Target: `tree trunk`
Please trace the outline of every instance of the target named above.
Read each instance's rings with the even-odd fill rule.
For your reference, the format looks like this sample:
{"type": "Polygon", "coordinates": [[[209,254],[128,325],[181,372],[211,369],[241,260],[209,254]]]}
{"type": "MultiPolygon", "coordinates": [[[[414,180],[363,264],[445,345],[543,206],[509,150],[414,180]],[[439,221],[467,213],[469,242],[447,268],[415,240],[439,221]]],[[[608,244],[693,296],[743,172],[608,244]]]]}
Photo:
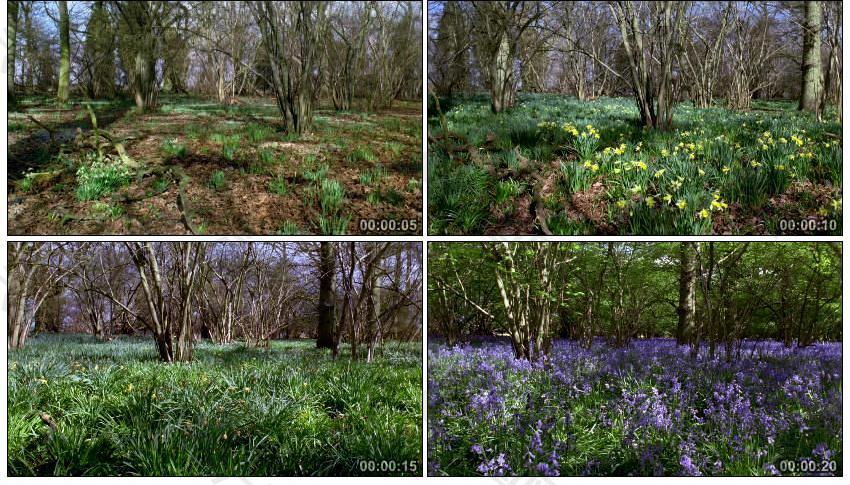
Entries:
{"type": "MultiPolygon", "coordinates": [[[[138,50],[135,56],[135,63],[133,89],[136,108],[138,113],[144,113],[155,107],[156,103],[156,81],[155,68],[156,60],[151,49],[146,45],[138,50]]],[[[146,39],[142,41],[147,44],[155,41],[146,39]]]]}
{"type": "Polygon", "coordinates": [[[680,265],[679,288],[679,305],[677,309],[678,319],[677,332],[676,334],[677,344],[682,345],[686,343],[692,338],[695,322],[695,261],[690,249],[692,243],[688,242],[680,242],[680,265]]]}
{"type": "Polygon", "coordinates": [[[59,1],[58,4],[60,19],[59,24],[60,46],[60,66],[57,96],[58,103],[67,103],[69,98],[70,72],[70,30],[67,1],[59,1]]]}
{"type": "Polygon", "coordinates": [[[15,88],[14,90],[15,81],[16,63],[15,63],[17,43],[16,44],[18,17],[18,1],[10,1],[6,3],[8,8],[7,17],[8,39],[7,48],[7,91],[8,101],[10,106],[14,104],[15,88]]]}
{"type": "Polygon", "coordinates": [[[335,243],[329,242],[320,242],[320,249],[319,272],[320,273],[319,306],[318,311],[319,315],[316,348],[333,348],[336,322],[335,303],[336,296],[335,243]]]}
{"type": "Polygon", "coordinates": [[[491,103],[491,108],[494,113],[500,113],[513,106],[514,96],[513,68],[509,42],[507,32],[503,34],[493,58],[490,63],[491,103]]]}
{"type": "Polygon", "coordinates": [[[812,112],[820,119],[821,111],[820,97],[822,93],[821,78],[821,6],[819,1],[807,1],[802,4],[804,11],[803,34],[804,40],[803,45],[802,82],[801,95],[799,105],[800,110],[812,112]]]}

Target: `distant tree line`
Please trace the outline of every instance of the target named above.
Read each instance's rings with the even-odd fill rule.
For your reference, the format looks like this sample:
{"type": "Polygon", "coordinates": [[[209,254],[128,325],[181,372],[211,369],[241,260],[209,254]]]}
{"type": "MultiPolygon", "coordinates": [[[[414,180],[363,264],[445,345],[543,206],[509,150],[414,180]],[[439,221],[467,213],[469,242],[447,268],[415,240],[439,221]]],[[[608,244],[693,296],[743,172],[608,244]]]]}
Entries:
{"type": "Polygon", "coordinates": [[[568,338],[590,347],[594,338],[601,338],[615,346],[624,346],[634,339],[660,337],[675,338],[680,345],[689,345],[693,354],[704,348],[712,356],[736,357],[741,339],[777,339],[787,346],[807,346],[822,340],[839,341],[842,335],[841,244],[828,242],[780,243],[696,242],[666,243],[612,243],[488,242],[484,243],[430,243],[429,248],[429,335],[443,337],[450,346],[477,336],[505,336],[511,340],[517,357],[534,360],[547,354],[554,338],[568,338]]]}
{"type": "Polygon", "coordinates": [[[237,96],[274,94],[286,129],[300,134],[310,130],[313,106],[321,96],[329,99],[338,110],[351,109],[354,98],[363,99],[363,109],[374,110],[389,107],[395,99],[416,99],[421,96],[422,12],[419,2],[231,1],[202,2],[190,1],[111,1],[73,2],[9,1],[8,6],[8,92],[11,103],[19,93],[55,92],[58,102],[67,103],[71,91],[97,100],[124,94],[132,98],[139,113],[155,109],[161,92],[213,95],[221,103],[237,102],[237,96]]]}
{"type": "Polygon", "coordinates": [[[191,361],[194,342],[204,338],[220,344],[242,341],[246,346],[268,348],[272,339],[317,338],[317,347],[330,348],[335,359],[343,342],[348,344],[351,358],[371,360],[386,340],[411,340],[421,338],[421,248],[415,243],[206,243],[174,242],[78,243],[9,243],[9,291],[8,348],[23,348],[29,335],[40,332],[87,332],[104,341],[118,335],[151,335],[162,362],[191,361]]]}
{"type": "Polygon", "coordinates": [[[841,117],[842,81],[842,2],[821,1],[686,2],[682,1],[588,1],[576,2],[508,1],[490,2],[444,1],[429,3],[429,89],[441,96],[485,89],[490,93],[492,110],[497,113],[512,107],[517,91],[565,93],[586,101],[600,96],[634,96],[644,125],[651,128],[670,129],[674,102],[688,100],[698,107],[708,107],[723,99],[730,109],[749,110],[754,99],[797,99],[800,109],[821,115],[826,105],[834,105],[841,117]]]}

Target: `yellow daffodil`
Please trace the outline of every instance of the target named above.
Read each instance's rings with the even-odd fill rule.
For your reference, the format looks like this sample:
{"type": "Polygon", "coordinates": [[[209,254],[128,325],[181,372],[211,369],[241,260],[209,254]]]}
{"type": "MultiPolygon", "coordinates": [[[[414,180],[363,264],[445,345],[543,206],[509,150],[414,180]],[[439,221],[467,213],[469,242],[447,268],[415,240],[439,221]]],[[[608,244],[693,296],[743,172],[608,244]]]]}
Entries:
{"type": "Polygon", "coordinates": [[[755,168],[756,168],[762,165],[761,163],[755,160],[752,160],[750,163],[751,166],[755,168]]]}
{"type": "Polygon", "coordinates": [[[623,208],[626,207],[627,204],[626,203],[624,200],[618,200],[616,203],[616,204],[619,208],[623,208]]]}
{"type": "Polygon", "coordinates": [[[657,171],[656,171],[654,175],[655,178],[661,178],[666,170],[667,169],[662,169],[657,171]]]}
{"type": "Polygon", "coordinates": [[[669,153],[668,150],[664,149],[662,149],[661,152],[661,156],[663,157],[667,157],[669,153]]]}
{"type": "Polygon", "coordinates": [[[731,168],[725,165],[722,168],[722,172],[725,174],[730,172],[731,170],[731,168]]]}
{"type": "Polygon", "coordinates": [[[695,159],[695,155],[696,154],[692,153],[689,156],[690,161],[695,159]]]}
{"type": "Polygon", "coordinates": [[[687,202],[683,199],[679,199],[676,204],[679,209],[684,210],[687,206],[687,202]]]}
{"type": "Polygon", "coordinates": [[[698,172],[700,176],[705,176],[706,172],[702,169],[700,169],[702,168],[698,169],[698,172]]]}
{"type": "Polygon", "coordinates": [[[663,199],[665,202],[666,203],[670,203],[672,200],[672,195],[668,194],[667,194],[665,195],[664,195],[663,199]]]}
{"type": "Polygon", "coordinates": [[[594,164],[590,167],[593,172],[595,172],[599,170],[599,166],[598,164],[594,164]]]}
{"type": "Polygon", "coordinates": [[[720,200],[713,200],[711,203],[711,210],[719,210],[721,211],[727,208],[728,208],[728,204],[720,200]]]}
{"type": "Polygon", "coordinates": [[[822,207],[817,211],[820,216],[824,216],[828,215],[829,211],[826,208],[822,207]]]}
{"type": "Polygon", "coordinates": [[[641,192],[642,188],[640,185],[635,185],[630,189],[633,194],[637,194],[637,193],[641,192]]]}
{"type": "Polygon", "coordinates": [[[710,216],[710,214],[708,210],[704,209],[702,209],[698,214],[700,218],[705,219],[709,218],[710,216]]]}
{"type": "Polygon", "coordinates": [[[654,207],[656,203],[654,199],[652,197],[648,197],[645,201],[646,205],[651,208],[653,208],[654,207]]]}

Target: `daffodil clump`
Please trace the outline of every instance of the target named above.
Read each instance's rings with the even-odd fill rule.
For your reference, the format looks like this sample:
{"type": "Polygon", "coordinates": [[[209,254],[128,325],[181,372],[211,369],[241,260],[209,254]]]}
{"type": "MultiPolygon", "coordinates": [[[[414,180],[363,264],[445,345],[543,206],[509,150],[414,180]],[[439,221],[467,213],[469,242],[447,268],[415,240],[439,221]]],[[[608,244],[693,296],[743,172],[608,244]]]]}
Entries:
{"type": "MultiPolygon", "coordinates": [[[[774,232],[780,219],[811,217],[840,220],[841,215],[832,202],[842,200],[842,167],[841,126],[833,121],[821,122],[785,103],[767,102],[773,109],[736,112],[721,108],[699,109],[684,103],[676,106],[672,131],[643,130],[632,100],[604,98],[588,102],[551,94],[522,95],[511,111],[493,116],[482,101],[465,102],[464,118],[470,113],[481,113],[457,131],[488,151],[483,154],[496,162],[503,152],[514,151],[528,168],[525,180],[515,170],[491,169],[465,152],[446,153],[435,151],[428,170],[437,177],[429,184],[429,212],[432,232],[442,234],[480,234],[503,223],[491,220],[495,198],[470,203],[463,187],[475,187],[476,193],[499,194],[498,184],[512,178],[532,190],[557,177],[558,185],[554,193],[546,193],[546,204],[567,234],[591,234],[614,231],[624,234],[710,234],[718,230],[730,233],[774,232]],[[608,218],[575,220],[576,211],[570,209],[573,195],[594,186],[593,196],[604,208],[608,218]],[[460,197],[442,193],[445,187],[458,188],[460,197]],[[806,195],[814,189],[817,196],[806,195]]],[[[524,233],[539,232],[538,225],[526,226],[524,233]]],[[[441,129],[436,122],[431,129],[441,129]]]]}

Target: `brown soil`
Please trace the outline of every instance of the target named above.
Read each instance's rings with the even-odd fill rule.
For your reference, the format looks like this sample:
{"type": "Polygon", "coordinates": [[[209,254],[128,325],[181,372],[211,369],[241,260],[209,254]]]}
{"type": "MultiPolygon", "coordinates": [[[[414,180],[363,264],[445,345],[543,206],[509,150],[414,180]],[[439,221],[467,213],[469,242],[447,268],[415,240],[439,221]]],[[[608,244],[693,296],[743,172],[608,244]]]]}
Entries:
{"type": "MultiPolygon", "coordinates": [[[[46,132],[35,126],[9,133],[10,168],[14,158],[16,170],[8,173],[8,228],[10,234],[189,234],[191,225],[204,234],[275,234],[285,222],[294,223],[302,233],[318,233],[319,206],[311,194],[311,182],[303,178],[304,170],[328,164],[328,178],[340,181],[347,193],[341,213],[350,217],[347,233],[360,233],[360,219],[417,220],[416,230],[393,231],[388,234],[420,234],[422,229],[421,154],[421,118],[415,106],[405,106],[371,115],[364,123],[358,114],[337,115],[331,111],[321,111],[321,116],[329,120],[323,129],[294,142],[277,131],[260,143],[249,142],[243,125],[257,120],[253,117],[160,113],[138,116],[125,112],[115,113],[115,120],[98,124],[123,142],[128,155],[143,166],[145,175],[128,186],[96,201],[80,201],[75,198],[75,168],[63,167],[56,155],[62,152],[65,159],[78,163],[82,154],[75,152],[70,138],[50,143],[46,132]],[[168,181],[168,189],[155,195],[161,174],[167,167],[179,167],[188,178],[185,188],[186,215],[192,224],[186,224],[179,206],[177,179],[168,181]],[[229,133],[241,134],[239,149],[233,161],[223,157],[221,144],[210,140],[211,133],[229,133]],[[64,169],[46,184],[24,191],[20,183],[27,172],[64,169]],[[359,182],[360,173],[381,164],[388,175],[378,183],[368,187],[359,182]],[[166,154],[162,147],[167,139],[186,146],[190,154],[181,158],[166,154]],[[375,160],[351,162],[348,155],[357,147],[367,147],[375,160]],[[51,157],[41,164],[32,157],[44,137],[51,157]],[[284,196],[270,192],[269,183],[284,176],[288,190],[284,196]],[[221,170],[225,175],[225,186],[218,191],[209,185],[213,172],[221,170]],[[403,129],[388,131],[381,122],[395,118],[399,119],[403,129]],[[264,165],[260,160],[261,151],[271,152],[277,162],[264,165]],[[188,136],[188,125],[208,130],[200,136],[188,136]],[[367,202],[367,194],[379,190],[381,201],[367,202]]],[[[46,116],[64,129],[91,128],[81,109],[63,111],[59,120],[46,116]]]]}

